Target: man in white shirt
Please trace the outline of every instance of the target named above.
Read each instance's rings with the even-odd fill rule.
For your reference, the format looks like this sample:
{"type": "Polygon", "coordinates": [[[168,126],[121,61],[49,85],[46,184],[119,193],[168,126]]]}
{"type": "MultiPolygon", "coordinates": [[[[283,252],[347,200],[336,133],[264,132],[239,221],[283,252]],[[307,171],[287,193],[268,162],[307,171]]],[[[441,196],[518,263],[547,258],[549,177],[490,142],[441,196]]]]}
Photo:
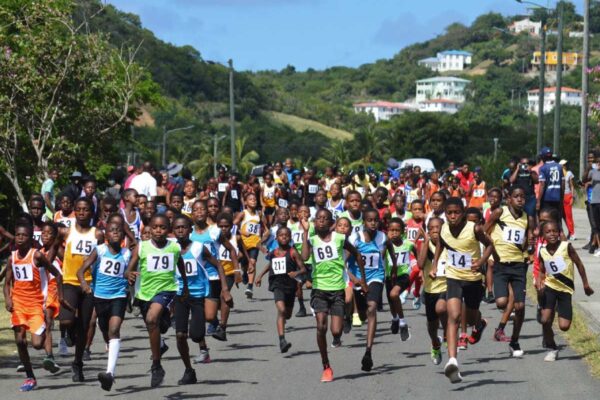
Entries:
{"type": "Polygon", "coordinates": [[[143,172],[134,177],[132,181],[130,187],[136,190],[139,195],[146,195],[150,199],[157,195],[157,183],[155,179],[151,174],[153,168],[151,162],[145,161],[142,168],[143,172]]]}

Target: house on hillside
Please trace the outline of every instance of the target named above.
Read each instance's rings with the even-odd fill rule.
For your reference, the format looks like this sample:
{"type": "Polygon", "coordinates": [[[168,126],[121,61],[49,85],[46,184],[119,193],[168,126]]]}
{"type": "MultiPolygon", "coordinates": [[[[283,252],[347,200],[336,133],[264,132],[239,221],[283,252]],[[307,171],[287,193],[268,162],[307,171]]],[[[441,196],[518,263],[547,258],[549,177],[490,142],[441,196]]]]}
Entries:
{"type": "MultiPolygon", "coordinates": [[[[567,105],[582,106],[582,91],[568,87],[561,87],[561,95],[560,97],[562,105],[567,105]]],[[[553,110],[556,100],[556,87],[547,87],[544,91],[544,97],[543,112],[547,113],[553,110]]],[[[539,102],[539,89],[534,89],[527,92],[528,99],[527,108],[528,113],[535,114],[538,112],[539,102]]]]}
{"type": "Polygon", "coordinates": [[[377,122],[381,120],[389,120],[392,116],[401,114],[408,111],[417,111],[417,107],[411,104],[382,101],[373,101],[371,102],[354,103],[353,105],[355,113],[359,113],[363,112],[372,114],[377,122]]]}
{"type": "Polygon", "coordinates": [[[448,50],[437,53],[436,57],[431,57],[419,60],[418,64],[426,67],[434,71],[440,72],[451,71],[462,71],[469,65],[471,65],[472,59],[472,53],[460,50],[448,50]]]}
{"type": "MultiPolygon", "coordinates": [[[[582,54],[575,52],[563,52],[562,57],[563,71],[567,71],[572,69],[578,65],[582,63],[582,54]]],[[[548,71],[556,71],[558,62],[558,55],[556,51],[546,51],[545,54],[545,66],[548,71]]],[[[531,63],[532,67],[537,68],[539,71],[541,56],[541,51],[534,51],[531,63]]]]}
{"type": "Polygon", "coordinates": [[[416,81],[416,102],[419,103],[434,99],[443,99],[456,101],[460,103],[465,102],[465,90],[470,81],[465,79],[454,77],[433,77],[416,81]]]}
{"type": "Polygon", "coordinates": [[[440,99],[431,99],[419,103],[419,112],[442,112],[452,114],[458,112],[463,103],[454,100],[440,99]]]}
{"type": "Polygon", "coordinates": [[[541,22],[532,21],[528,18],[522,19],[524,20],[515,21],[506,28],[513,33],[518,34],[522,32],[526,32],[532,36],[539,36],[541,31],[541,22]]]}

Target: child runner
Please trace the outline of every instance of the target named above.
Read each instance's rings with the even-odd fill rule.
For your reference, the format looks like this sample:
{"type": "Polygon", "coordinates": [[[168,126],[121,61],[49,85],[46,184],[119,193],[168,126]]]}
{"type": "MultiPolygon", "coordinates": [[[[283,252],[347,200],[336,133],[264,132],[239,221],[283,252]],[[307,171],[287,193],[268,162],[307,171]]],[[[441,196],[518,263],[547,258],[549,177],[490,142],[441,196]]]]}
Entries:
{"type": "MultiPolygon", "coordinates": [[[[7,264],[5,281],[3,290],[6,310],[11,313],[11,325],[15,335],[15,340],[20,360],[27,377],[20,387],[20,391],[32,391],[37,384],[27,347],[27,331],[30,331],[32,346],[36,349],[42,349],[44,345],[46,325],[44,312],[45,304],[45,294],[47,287],[47,277],[45,269],[55,276],[57,282],[58,298],[65,309],[69,306],[63,302],[62,277],[59,271],[46,259],[42,253],[36,250],[32,242],[33,228],[30,223],[22,223],[15,226],[14,242],[15,248],[12,252],[7,264]]],[[[49,369],[49,363],[44,362],[44,368],[49,369]]]]}
{"type": "Polygon", "coordinates": [[[539,251],[540,274],[535,281],[535,286],[542,294],[542,322],[545,347],[549,350],[543,361],[554,362],[558,356],[558,348],[554,339],[554,334],[552,326],[556,313],[558,313],[558,325],[560,330],[569,331],[573,315],[572,306],[572,296],[574,292],[574,265],[576,265],[583,284],[584,291],[587,296],[591,296],[595,292],[589,285],[584,266],[572,245],[567,241],[561,240],[559,226],[557,222],[549,221],[541,225],[542,233],[547,245],[539,251]]]}
{"type": "MultiPolygon", "coordinates": [[[[433,264],[438,266],[444,247],[447,251],[447,263],[446,267],[447,285],[447,298],[448,320],[447,338],[449,359],[445,367],[445,374],[453,384],[462,381],[456,357],[457,353],[457,336],[458,326],[461,320],[462,303],[464,299],[468,319],[474,327],[472,335],[475,343],[479,341],[487,323],[481,316],[479,306],[483,295],[481,267],[486,262],[492,251],[492,244],[480,226],[466,220],[463,200],[454,196],[446,200],[445,211],[448,222],[442,226],[439,245],[437,245],[433,264]],[[484,244],[485,248],[482,255],[479,243],[484,244]]],[[[430,275],[431,279],[436,279],[437,271],[431,270],[430,275]]]]}
{"type": "Polygon", "coordinates": [[[141,307],[149,337],[152,356],[151,379],[151,387],[158,387],[164,379],[165,372],[161,365],[161,333],[166,333],[170,325],[169,314],[169,307],[179,288],[175,268],[179,270],[183,285],[182,296],[189,296],[184,260],[180,257],[181,249],[178,243],[166,239],[171,227],[168,218],[163,214],[157,214],[152,217],[150,223],[152,239],[148,241],[142,241],[139,247],[139,269],[135,272],[136,260],[132,258],[128,266],[127,275],[132,285],[139,278],[139,288],[135,297],[141,301],[141,307]]]}
{"type": "Polygon", "coordinates": [[[70,196],[66,194],[63,194],[58,197],[58,204],[60,205],[60,209],[54,215],[53,219],[55,223],[62,223],[64,226],[69,227],[75,224],[75,215],[73,209],[73,201],[70,196]]]}
{"type": "Polygon", "coordinates": [[[192,212],[192,206],[197,199],[197,186],[196,181],[190,180],[186,180],[184,184],[183,191],[184,194],[183,199],[183,205],[181,210],[183,214],[191,218],[192,212]]]}
{"type": "Polygon", "coordinates": [[[345,200],[342,197],[342,192],[341,185],[337,183],[331,183],[329,190],[330,197],[327,201],[326,208],[331,211],[335,221],[344,211],[345,200]]]}
{"type": "Polygon", "coordinates": [[[276,235],[278,246],[268,254],[269,263],[259,275],[256,281],[257,288],[261,286],[262,277],[269,271],[269,291],[273,292],[277,311],[277,330],[279,337],[279,344],[281,353],[286,353],[292,344],[286,341],[285,336],[285,321],[291,318],[298,282],[296,278],[305,272],[303,262],[299,254],[291,243],[291,231],[288,227],[284,226],[278,229],[276,235]]]}
{"type": "MultiPolygon", "coordinates": [[[[415,199],[410,204],[412,218],[406,221],[406,238],[414,244],[418,252],[422,246],[424,235],[424,205],[423,201],[419,199],[415,199]]],[[[413,309],[418,310],[421,306],[420,292],[421,292],[422,279],[420,275],[420,270],[417,265],[417,261],[416,256],[412,255],[410,257],[410,265],[409,286],[401,295],[401,301],[404,303],[410,291],[410,289],[414,284],[413,297],[413,309]]]]}
{"type": "Polygon", "coordinates": [[[141,240],[141,225],[142,223],[140,213],[136,207],[137,197],[138,197],[136,189],[129,188],[124,191],[122,197],[124,204],[124,208],[121,208],[120,211],[134,236],[137,241],[141,240]]]}
{"type": "Polygon", "coordinates": [[[269,173],[264,175],[264,183],[260,187],[260,197],[262,206],[262,210],[263,214],[267,220],[267,224],[270,226],[272,222],[273,216],[275,212],[276,200],[276,187],[273,181],[273,175],[269,173]]]}
{"type": "MultiPolygon", "coordinates": [[[[296,202],[290,202],[290,221],[287,223],[291,230],[293,244],[299,254],[302,254],[304,229],[301,221],[307,221],[310,231],[314,233],[314,224],[308,221],[310,214],[309,206],[300,205],[296,202]]],[[[306,282],[307,288],[311,288],[312,276],[312,257],[308,260],[304,261],[304,266],[306,271],[301,277],[301,281],[299,282],[296,294],[298,299],[299,309],[295,316],[296,317],[307,317],[302,288],[306,282]]]]}
{"type": "Polygon", "coordinates": [[[91,269],[93,278],[93,289],[94,306],[97,316],[98,325],[104,337],[108,342],[108,356],[106,372],[99,372],[98,379],[103,390],[110,391],[114,382],[115,370],[120,348],[120,328],[123,321],[127,305],[128,281],[125,273],[130,262],[137,263],[138,257],[137,250],[134,245],[132,251],[122,247],[124,236],[123,224],[116,222],[111,222],[106,226],[105,235],[108,243],[97,246],[83,264],[77,273],[82,289],[87,295],[92,295],[92,289],[85,279],[84,274],[91,269]]]}
{"type": "Polygon", "coordinates": [[[302,256],[303,260],[307,260],[311,254],[314,258],[313,271],[313,287],[311,295],[311,305],[316,314],[317,328],[317,342],[321,356],[323,367],[322,382],[331,382],[333,378],[333,372],[329,363],[327,351],[327,341],[326,337],[328,321],[328,317],[331,316],[331,330],[334,340],[338,341],[342,333],[344,310],[344,290],[346,286],[344,278],[344,249],[355,257],[363,274],[363,278],[359,283],[365,293],[368,289],[364,276],[364,262],[355,247],[350,244],[345,236],[331,231],[333,223],[333,217],[329,210],[323,209],[318,211],[315,220],[315,233],[309,237],[309,227],[307,221],[302,221],[304,230],[302,256]]]}
{"type": "Polygon", "coordinates": [[[241,234],[244,249],[248,256],[246,263],[246,271],[248,279],[248,283],[245,292],[246,297],[251,299],[253,295],[253,286],[256,267],[256,263],[258,256],[261,237],[261,233],[265,230],[267,225],[263,215],[257,208],[257,196],[253,193],[248,193],[245,198],[245,208],[242,212],[237,214],[234,220],[234,224],[237,225],[241,234]]]}
{"type": "Polygon", "coordinates": [[[353,233],[357,233],[362,229],[363,223],[361,209],[361,202],[362,198],[360,192],[353,190],[349,190],[346,195],[345,203],[346,211],[340,214],[341,217],[345,217],[349,219],[352,225],[353,233]]]}

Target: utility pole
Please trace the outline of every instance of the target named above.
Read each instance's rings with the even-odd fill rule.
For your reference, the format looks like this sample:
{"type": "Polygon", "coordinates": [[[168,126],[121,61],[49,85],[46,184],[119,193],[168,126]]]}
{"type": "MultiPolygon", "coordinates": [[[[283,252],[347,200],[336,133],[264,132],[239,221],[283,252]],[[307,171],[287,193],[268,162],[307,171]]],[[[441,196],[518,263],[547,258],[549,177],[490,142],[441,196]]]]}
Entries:
{"type": "Polygon", "coordinates": [[[579,180],[583,179],[583,175],[586,163],[587,143],[588,113],[588,85],[589,81],[587,72],[589,61],[589,22],[590,0],[584,0],[584,23],[583,46],[582,82],[582,99],[581,112],[580,135],[579,173],[579,180]]]}
{"type": "Polygon", "coordinates": [[[497,155],[498,145],[499,138],[493,138],[494,144],[494,159],[493,157],[494,163],[497,159],[497,155]]]}
{"type": "Polygon", "coordinates": [[[562,60],[563,30],[563,4],[560,0],[557,5],[558,9],[558,16],[559,20],[558,29],[557,56],[556,86],[555,97],[554,121],[553,144],[553,150],[555,154],[559,154],[559,146],[560,124],[561,100],[562,70],[563,66],[562,60]]]}
{"type": "Polygon", "coordinates": [[[538,114],[537,129],[537,152],[539,155],[543,141],[543,131],[544,109],[545,75],[545,53],[546,31],[546,21],[547,13],[544,9],[541,25],[541,30],[540,35],[541,39],[540,54],[540,63],[539,67],[540,71],[539,78],[538,114]]]}
{"type": "Polygon", "coordinates": [[[167,133],[166,126],[163,126],[162,148],[162,152],[161,165],[162,167],[166,166],[166,145],[167,133]]]}
{"type": "Polygon", "coordinates": [[[236,149],[235,140],[235,131],[234,96],[234,91],[233,84],[234,86],[233,73],[233,63],[232,59],[228,59],[229,71],[229,89],[230,121],[231,159],[232,166],[231,164],[232,171],[237,171],[236,149]]]}

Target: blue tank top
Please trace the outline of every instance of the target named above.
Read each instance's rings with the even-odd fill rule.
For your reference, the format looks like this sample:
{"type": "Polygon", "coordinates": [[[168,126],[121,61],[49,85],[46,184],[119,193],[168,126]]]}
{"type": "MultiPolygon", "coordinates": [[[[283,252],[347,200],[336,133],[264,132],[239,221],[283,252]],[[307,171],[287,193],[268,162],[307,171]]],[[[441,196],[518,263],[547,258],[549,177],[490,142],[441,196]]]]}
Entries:
{"type": "MultiPolygon", "coordinates": [[[[221,232],[219,228],[215,226],[209,226],[203,233],[199,233],[194,229],[190,236],[190,240],[200,243],[204,245],[208,245],[209,250],[210,250],[213,257],[217,258],[219,245],[219,240],[221,232]]],[[[219,280],[218,272],[215,266],[205,261],[204,266],[205,268],[210,280],[219,280]]]]}
{"type": "Polygon", "coordinates": [[[98,298],[107,299],[123,298],[127,296],[128,282],[123,273],[127,270],[131,255],[130,251],[123,247],[118,254],[112,254],[109,249],[109,245],[103,244],[96,247],[97,259],[92,271],[94,296],[98,298]]]}
{"type": "MultiPolygon", "coordinates": [[[[198,242],[192,242],[186,253],[182,253],[182,257],[186,273],[190,298],[204,298],[210,296],[210,284],[208,274],[204,266],[206,262],[203,256],[203,249],[205,246],[210,250],[209,245],[204,245],[198,242]]],[[[183,282],[178,269],[177,271],[177,276],[179,287],[177,294],[181,295],[183,291],[183,282]]]]}
{"type": "MultiPolygon", "coordinates": [[[[374,282],[383,282],[385,278],[385,272],[384,261],[382,255],[383,250],[385,249],[386,237],[384,233],[378,230],[374,239],[368,242],[365,241],[364,232],[362,231],[351,235],[349,240],[351,244],[355,246],[358,251],[365,262],[365,279],[367,283],[374,282]]],[[[349,261],[350,270],[358,279],[362,278],[359,267],[355,260],[349,261]]]]}

